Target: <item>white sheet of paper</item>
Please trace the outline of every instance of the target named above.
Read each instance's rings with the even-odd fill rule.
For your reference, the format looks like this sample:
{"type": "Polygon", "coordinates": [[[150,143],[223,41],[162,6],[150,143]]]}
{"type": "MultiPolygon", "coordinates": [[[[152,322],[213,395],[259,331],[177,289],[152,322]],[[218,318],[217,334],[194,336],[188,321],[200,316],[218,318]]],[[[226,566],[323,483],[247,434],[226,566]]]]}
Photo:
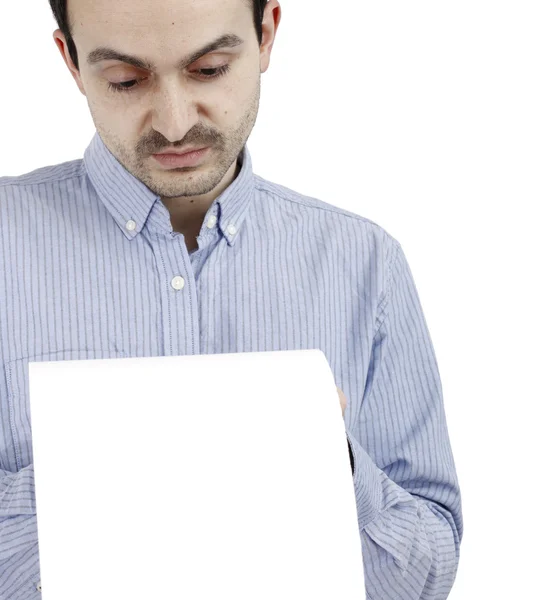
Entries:
{"type": "Polygon", "coordinates": [[[42,593],[43,600],[277,600],[365,599],[360,533],[345,430],[333,373],[322,350],[294,350],[269,352],[57,361],[28,363],[42,593]]]}

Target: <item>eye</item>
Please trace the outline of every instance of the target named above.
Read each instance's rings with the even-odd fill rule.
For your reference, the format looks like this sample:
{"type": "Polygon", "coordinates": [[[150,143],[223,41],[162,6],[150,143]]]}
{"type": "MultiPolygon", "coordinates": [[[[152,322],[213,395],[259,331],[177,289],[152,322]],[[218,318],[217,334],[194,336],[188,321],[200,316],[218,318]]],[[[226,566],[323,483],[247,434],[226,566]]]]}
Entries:
{"type": "Polygon", "coordinates": [[[216,79],[219,77],[224,75],[229,72],[230,68],[230,64],[226,64],[219,67],[214,68],[210,68],[200,69],[194,72],[201,74],[204,79],[216,79]]]}
{"type": "MultiPolygon", "coordinates": [[[[192,72],[198,74],[204,80],[214,80],[226,74],[230,71],[230,64],[226,64],[219,67],[200,69],[192,72]]],[[[142,78],[118,83],[109,82],[108,87],[110,90],[120,92],[130,92],[138,87],[146,78],[142,78]]]]}
{"type": "Polygon", "coordinates": [[[140,82],[145,79],[141,79],[139,80],[132,80],[124,82],[117,83],[109,82],[108,88],[114,91],[124,92],[128,92],[135,87],[139,85],[140,82]]]}

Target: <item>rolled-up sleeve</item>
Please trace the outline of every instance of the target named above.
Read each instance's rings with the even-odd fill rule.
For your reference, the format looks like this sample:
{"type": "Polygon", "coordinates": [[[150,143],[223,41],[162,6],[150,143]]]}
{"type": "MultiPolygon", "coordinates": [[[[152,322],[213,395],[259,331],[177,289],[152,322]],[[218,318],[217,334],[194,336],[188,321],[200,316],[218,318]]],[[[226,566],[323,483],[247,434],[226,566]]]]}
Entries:
{"type": "Polygon", "coordinates": [[[38,590],[40,574],[34,476],[34,466],[31,464],[15,473],[8,472],[0,469],[0,600],[32,600],[41,596],[38,590]]]}
{"type": "Polygon", "coordinates": [[[367,378],[358,419],[353,427],[346,430],[352,456],[354,484],[363,552],[365,579],[368,596],[374,600],[442,600],[447,597],[455,579],[463,530],[460,492],[446,423],[441,383],[435,354],[412,274],[400,244],[391,237],[392,243],[388,268],[388,288],[378,308],[377,329],[373,340],[367,378]]]}

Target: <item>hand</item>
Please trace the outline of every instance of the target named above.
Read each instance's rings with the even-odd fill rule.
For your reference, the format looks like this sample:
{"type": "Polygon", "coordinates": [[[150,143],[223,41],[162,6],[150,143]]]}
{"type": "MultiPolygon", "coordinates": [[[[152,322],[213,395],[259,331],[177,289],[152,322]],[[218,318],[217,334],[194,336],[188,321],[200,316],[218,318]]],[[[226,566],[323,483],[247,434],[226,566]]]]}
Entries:
{"type": "Polygon", "coordinates": [[[347,400],[345,396],[343,391],[339,388],[337,387],[340,402],[342,410],[342,415],[344,418],[344,414],[347,403],[347,400]]]}

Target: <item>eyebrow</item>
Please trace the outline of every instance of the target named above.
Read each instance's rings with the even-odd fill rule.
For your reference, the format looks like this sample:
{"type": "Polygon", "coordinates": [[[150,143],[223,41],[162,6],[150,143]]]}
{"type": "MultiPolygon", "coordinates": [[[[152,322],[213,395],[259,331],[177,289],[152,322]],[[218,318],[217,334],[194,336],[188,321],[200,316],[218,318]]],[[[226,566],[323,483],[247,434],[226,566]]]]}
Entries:
{"type": "MultiPolygon", "coordinates": [[[[130,64],[137,68],[153,71],[157,70],[155,66],[150,60],[139,57],[121,53],[110,47],[102,46],[90,52],[87,57],[87,63],[92,66],[104,60],[116,60],[130,64]]],[[[245,41],[235,34],[225,34],[201,48],[200,48],[184,59],[180,60],[175,67],[178,69],[183,69],[203,56],[208,53],[223,48],[231,48],[243,44],[245,41]]]]}

